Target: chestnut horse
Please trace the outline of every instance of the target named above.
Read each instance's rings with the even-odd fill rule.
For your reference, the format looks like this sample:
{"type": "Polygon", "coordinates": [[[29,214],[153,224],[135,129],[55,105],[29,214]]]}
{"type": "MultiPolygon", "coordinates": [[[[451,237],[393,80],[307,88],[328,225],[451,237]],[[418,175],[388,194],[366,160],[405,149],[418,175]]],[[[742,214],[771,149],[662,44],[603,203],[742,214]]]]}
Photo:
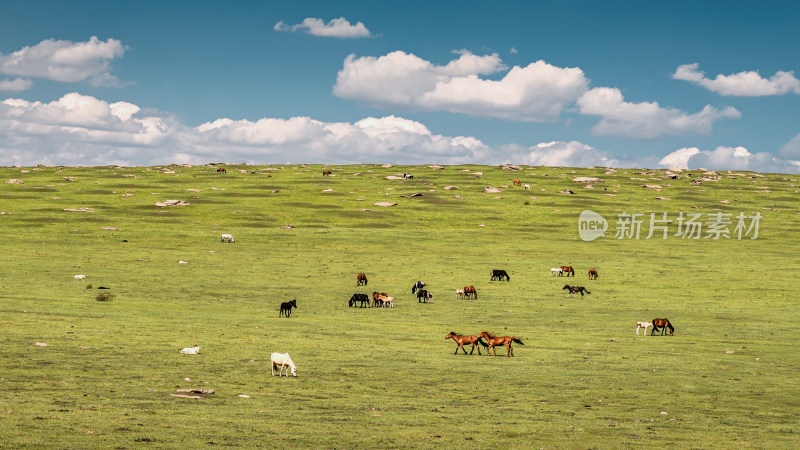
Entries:
{"type": "Polygon", "coordinates": [[[481,336],[474,336],[476,335],[469,336],[461,335],[454,332],[450,332],[444,339],[453,339],[457,344],[457,346],[454,355],[456,354],[459,348],[463,350],[465,355],[467,353],[464,347],[465,344],[471,344],[472,348],[469,354],[473,354],[475,348],[478,348],[479,355],[481,355],[480,347],[476,344],[484,345],[482,346],[487,347],[489,346],[482,340],[481,336]]]}
{"type": "Polygon", "coordinates": [[[574,269],[570,266],[561,266],[562,273],[566,274],[564,275],[566,276],[570,276],[570,272],[574,278],[575,274],[574,269]]]}
{"type": "Polygon", "coordinates": [[[510,336],[496,336],[486,331],[480,333],[480,337],[484,338],[488,344],[487,349],[487,356],[489,349],[493,349],[494,356],[496,356],[496,346],[500,345],[504,345],[507,349],[507,357],[514,356],[513,349],[511,345],[512,342],[517,343],[524,345],[522,341],[516,337],[510,336]]]}
{"type": "Polygon", "coordinates": [[[669,335],[672,336],[674,332],[674,328],[668,319],[664,318],[658,318],[652,320],[653,329],[651,331],[651,335],[655,335],[656,330],[657,332],[660,327],[661,335],[665,335],[667,327],[669,330],[669,335]]]}
{"type": "Polygon", "coordinates": [[[588,273],[589,277],[590,280],[597,279],[598,275],[598,273],[596,269],[590,269],[588,273]]]}
{"type": "Polygon", "coordinates": [[[365,274],[363,273],[358,273],[357,276],[357,286],[363,285],[366,286],[367,284],[367,278],[365,274]]]}
{"type": "Polygon", "coordinates": [[[475,299],[479,298],[477,296],[477,292],[474,286],[466,286],[464,289],[464,294],[465,298],[469,298],[473,295],[475,299]]]}

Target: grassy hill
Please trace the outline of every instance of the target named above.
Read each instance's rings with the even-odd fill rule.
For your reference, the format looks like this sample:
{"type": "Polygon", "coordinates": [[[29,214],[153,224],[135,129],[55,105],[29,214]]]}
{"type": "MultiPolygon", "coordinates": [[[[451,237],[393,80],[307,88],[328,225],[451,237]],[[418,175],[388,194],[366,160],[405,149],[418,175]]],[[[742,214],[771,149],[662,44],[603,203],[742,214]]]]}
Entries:
{"type": "Polygon", "coordinates": [[[208,446],[485,448],[670,446],[675,447],[799,447],[797,411],[800,406],[800,346],[796,341],[800,232],[797,180],[788,175],[722,172],[633,170],[466,166],[227,166],[224,175],[211,166],[0,168],[0,260],[0,323],[4,332],[0,354],[0,445],[12,447],[199,447],[208,446]],[[454,354],[455,342],[443,338],[450,331],[472,335],[484,330],[523,339],[513,358],[454,354]],[[606,235],[590,242],[580,239],[577,220],[583,210],[593,210],[609,221],[606,235]],[[384,291],[397,298],[394,309],[347,307],[351,294],[384,291]],[[289,352],[298,366],[298,378],[271,377],[269,356],[272,351],[289,352]],[[675,336],[636,336],[634,323],[666,316],[675,326],[675,336]],[[677,237],[679,215],[698,214],[703,227],[699,239],[677,237]],[[615,233],[629,214],[643,214],[639,240],[615,233]],[[410,289],[416,280],[424,280],[434,296],[432,304],[419,304],[410,289]],[[660,230],[647,240],[652,212],[669,220],[666,240],[660,230]],[[727,219],[728,237],[707,237],[713,217],[727,219]],[[758,227],[738,238],[735,229],[740,212],[748,224],[760,213],[758,227]],[[564,284],[583,285],[592,292],[584,298],[565,298],[564,284]],[[549,277],[549,269],[563,265],[574,266],[576,278],[549,277]],[[298,306],[289,319],[278,317],[279,303],[296,298],[298,306]],[[455,289],[475,285],[478,300],[455,299],[455,289]],[[199,399],[177,397],[182,389],[215,389],[199,399]],[[491,269],[506,269],[511,282],[489,281],[491,269]],[[180,348],[200,345],[200,355],[180,355],[180,348]],[[356,287],[357,272],[366,272],[370,285],[356,287]],[[169,199],[187,201],[187,206],[155,206],[169,199]],[[233,233],[236,243],[220,243],[220,233],[233,233]],[[589,281],[586,271],[595,268],[600,278],[589,281]],[[597,177],[602,181],[576,182],[576,177],[597,177]],[[386,179],[410,172],[414,179],[386,179]],[[511,184],[517,178],[531,190],[511,184]],[[503,192],[484,193],[489,185],[503,192]]]}

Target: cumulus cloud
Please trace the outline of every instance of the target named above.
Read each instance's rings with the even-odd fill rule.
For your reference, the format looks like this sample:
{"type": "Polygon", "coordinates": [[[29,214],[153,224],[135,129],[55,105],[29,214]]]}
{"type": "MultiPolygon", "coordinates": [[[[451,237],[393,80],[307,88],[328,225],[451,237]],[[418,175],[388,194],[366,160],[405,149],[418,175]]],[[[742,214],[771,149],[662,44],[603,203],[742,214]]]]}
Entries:
{"type": "Polygon", "coordinates": [[[322,19],[316,18],[306,18],[299,24],[288,26],[281,20],[274,26],[274,30],[279,31],[287,31],[291,32],[300,31],[319,37],[350,38],[355,38],[370,37],[371,33],[362,22],[358,22],[354,25],[350,23],[347,19],[342,17],[333,19],[326,23],[322,19]]]}
{"type": "Polygon", "coordinates": [[[738,118],[742,115],[733,106],[720,110],[707,104],[700,112],[690,114],[674,108],[663,108],[656,102],[629,103],[625,101],[621,92],[616,88],[599,87],[588,91],[578,99],[577,104],[582,114],[602,116],[602,120],[592,128],[594,135],[636,139],[658,139],[668,135],[707,134],[711,132],[714,122],[724,118],[738,118]]]}
{"type": "Polygon", "coordinates": [[[800,134],[798,134],[785,144],[779,149],[778,155],[785,158],[800,160],[800,134]]]}
{"type": "Polygon", "coordinates": [[[720,146],[713,150],[701,150],[695,147],[685,148],[680,149],[665,156],[660,162],[661,167],[675,167],[685,169],[695,169],[702,168],[710,170],[737,170],[774,173],[800,173],[800,161],[783,160],[768,152],[750,153],[745,147],[730,147],[720,146]]]}
{"type": "Polygon", "coordinates": [[[117,79],[109,73],[110,61],[123,55],[124,49],[120,41],[113,39],[101,41],[93,35],[88,42],[76,42],[48,39],[32,47],[26,47],[7,55],[0,54],[0,72],[7,75],[40,78],[63,82],[76,82],[88,79],[93,85],[115,85],[119,83],[117,79]]]}
{"type": "Polygon", "coordinates": [[[33,84],[31,80],[21,78],[17,78],[12,80],[0,80],[0,91],[22,91],[27,90],[31,88],[33,84]]]}
{"type": "Polygon", "coordinates": [[[90,96],[72,93],[50,103],[34,102],[10,98],[0,102],[0,165],[69,164],[86,165],[122,164],[129,165],[183,162],[201,163],[217,159],[223,154],[227,160],[257,163],[287,163],[291,162],[346,163],[374,162],[439,163],[446,164],[495,162],[494,150],[473,136],[445,136],[433,133],[422,123],[394,116],[366,118],[356,122],[323,122],[306,117],[295,117],[287,119],[265,118],[255,121],[222,118],[191,128],[181,123],[172,116],[144,110],[135,104],[124,102],[109,103],[90,96]]]}
{"type": "Polygon", "coordinates": [[[699,63],[680,65],[672,76],[673,79],[689,81],[704,87],[709,90],[724,96],[770,96],[786,94],[792,92],[800,95],[800,81],[794,76],[793,72],[778,71],[768,79],[762,77],[757,71],[745,71],[729,75],[718,74],[714,79],[707,78],[704,72],[698,70],[699,63]]]}
{"type": "Polygon", "coordinates": [[[564,109],[582,95],[588,88],[588,81],[580,68],[560,68],[540,60],[525,67],[514,66],[499,80],[490,79],[485,76],[508,70],[497,54],[479,56],[461,49],[457,58],[444,65],[438,65],[399,50],[380,57],[359,57],[348,55],[332,92],[339,97],[364,102],[375,106],[405,110],[444,111],[520,121],[540,122],[557,120],[564,109]]]}
{"type": "Polygon", "coordinates": [[[654,167],[657,162],[656,158],[648,157],[637,158],[623,157],[614,157],[609,153],[578,141],[553,141],[525,147],[514,144],[503,146],[503,151],[509,159],[507,162],[515,162],[539,166],[580,167],[601,166],[605,167],[628,168],[654,167]]]}

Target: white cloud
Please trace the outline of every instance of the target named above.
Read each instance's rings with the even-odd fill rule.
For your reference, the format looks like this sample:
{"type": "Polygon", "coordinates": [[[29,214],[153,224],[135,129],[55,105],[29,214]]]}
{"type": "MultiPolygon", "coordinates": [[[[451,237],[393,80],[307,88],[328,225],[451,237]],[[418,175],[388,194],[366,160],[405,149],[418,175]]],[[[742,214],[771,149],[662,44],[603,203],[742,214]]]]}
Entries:
{"type": "Polygon", "coordinates": [[[786,158],[800,160],[800,134],[798,134],[791,139],[779,149],[778,155],[786,158]]]}
{"type": "Polygon", "coordinates": [[[595,135],[637,139],[656,139],[669,135],[683,135],[692,133],[709,134],[715,121],[725,118],[738,118],[742,115],[733,106],[720,110],[707,104],[700,112],[691,114],[672,108],[663,108],[656,102],[629,103],[624,101],[622,93],[616,88],[599,87],[586,92],[577,102],[581,113],[601,116],[602,120],[591,129],[595,135]]]}
{"type": "Polygon", "coordinates": [[[730,147],[720,146],[713,150],[701,150],[697,148],[682,148],[665,156],[660,163],[662,167],[676,167],[686,169],[695,169],[702,168],[710,170],[737,170],[772,173],[800,173],[800,162],[781,159],[768,152],[750,153],[745,147],[730,147]]]}
{"type": "Polygon", "coordinates": [[[688,163],[690,158],[695,155],[700,153],[699,149],[695,147],[690,147],[688,148],[681,148],[663,157],[659,162],[660,166],[669,168],[688,169],[688,163]]]}
{"type": "Polygon", "coordinates": [[[609,153],[577,141],[552,141],[528,147],[523,147],[516,145],[505,146],[504,150],[511,156],[510,162],[516,161],[521,163],[540,166],[583,167],[597,166],[623,168],[630,168],[653,167],[656,163],[655,158],[645,157],[646,158],[613,157],[609,153]]]}
{"type": "Polygon", "coordinates": [[[765,96],[782,95],[792,92],[800,95],[800,81],[794,76],[793,72],[778,71],[768,79],[761,77],[757,71],[745,71],[729,75],[718,74],[714,79],[706,78],[704,72],[698,71],[699,63],[680,65],[672,76],[673,79],[689,81],[704,87],[709,90],[724,96],[765,96]]]}
{"type": "Polygon", "coordinates": [[[334,94],[342,98],[361,101],[377,106],[408,110],[445,111],[520,121],[555,121],[565,108],[587,90],[588,82],[580,68],[559,68],[540,60],[525,67],[513,66],[499,81],[480,77],[507,70],[497,54],[478,56],[461,49],[458,58],[443,66],[436,65],[412,54],[396,51],[377,58],[348,56],[334,86],[334,94]]]}
{"type": "Polygon", "coordinates": [[[200,163],[218,159],[224,154],[226,160],[259,163],[315,162],[338,163],[383,162],[430,163],[434,162],[446,164],[494,162],[492,149],[472,136],[445,136],[432,133],[426,126],[418,122],[394,116],[364,119],[356,122],[322,122],[306,117],[295,117],[287,119],[265,118],[256,121],[220,119],[190,129],[171,116],[144,111],[136,105],[125,102],[108,103],[90,96],[72,93],[50,103],[34,102],[18,99],[6,99],[0,102],[0,165],[69,164],[85,165],[124,164],[129,165],[186,162],[200,163]]]}
{"type": "Polygon", "coordinates": [[[321,19],[317,18],[306,18],[299,24],[288,26],[281,20],[274,26],[274,30],[279,31],[303,31],[309,34],[320,37],[349,38],[355,38],[370,37],[371,33],[362,22],[358,22],[354,25],[350,23],[347,19],[342,17],[333,19],[326,23],[321,19]]]}
{"type": "Polygon", "coordinates": [[[8,75],[40,78],[64,82],[76,82],[89,79],[94,85],[113,85],[118,84],[117,79],[109,73],[110,61],[123,55],[124,49],[120,41],[113,39],[101,41],[93,35],[89,41],[76,43],[69,41],[48,39],[32,47],[25,47],[8,55],[0,54],[0,72],[8,75]]]}
{"type": "Polygon", "coordinates": [[[33,84],[31,80],[20,78],[16,78],[12,80],[0,80],[0,91],[22,91],[27,90],[31,88],[33,84]]]}

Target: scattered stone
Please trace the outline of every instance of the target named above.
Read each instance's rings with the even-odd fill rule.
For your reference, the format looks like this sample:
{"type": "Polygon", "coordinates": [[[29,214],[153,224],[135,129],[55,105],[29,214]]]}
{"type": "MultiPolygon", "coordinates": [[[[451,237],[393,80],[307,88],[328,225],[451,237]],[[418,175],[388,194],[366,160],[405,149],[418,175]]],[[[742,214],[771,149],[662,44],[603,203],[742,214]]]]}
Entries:
{"type": "Polygon", "coordinates": [[[390,180],[401,180],[405,179],[401,176],[396,176],[390,175],[392,176],[386,176],[385,179],[390,180]]]}
{"type": "Polygon", "coordinates": [[[387,207],[396,206],[397,204],[398,203],[390,202],[377,202],[372,205],[376,206],[387,207]]]}
{"type": "Polygon", "coordinates": [[[655,190],[661,190],[662,188],[663,187],[659,185],[655,185],[645,184],[641,186],[643,187],[655,190]]]}
{"type": "Polygon", "coordinates": [[[504,170],[508,170],[519,171],[523,169],[519,166],[511,164],[506,164],[499,166],[504,170]]]}
{"type": "Polygon", "coordinates": [[[83,207],[79,208],[67,208],[63,209],[63,211],[68,212],[82,212],[93,213],[95,212],[93,208],[83,207]]]}
{"type": "Polygon", "coordinates": [[[250,396],[245,394],[241,394],[239,395],[238,396],[238,397],[243,398],[250,398],[250,396]]]}
{"type": "Polygon", "coordinates": [[[47,347],[48,345],[47,343],[41,342],[35,342],[35,344],[34,345],[38,347],[47,347]]]}
{"type": "Polygon", "coordinates": [[[86,279],[86,275],[82,274],[77,274],[72,277],[77,280],[81,280],[86,279]]]}
{"type": "Polygon", "coordinates": [[[441,170],[445,168],[445,167],[440,165],[436,165],[434,164],[435,165],[430,165],[427,167],[433,170],[441,170]]]}
{"type": "Polygon", "coordinates": [[[446,190],[450,190],[459,189],[459,187],[455,186],[446,186],[442,189],[446,190]]]}
{"type": "Polygon", "coordinates": [[[195,388],[193,389],[177,389],[176,392],[190,393],[201,394],[215,394],[215,390],[213,389],[199,389],[195,388]]]}
{"type": "Polygon", "coordinates": [[[180,260],[179,259],[178,264],[188,264],[188,262],[186,261],[180,260]]]}
{"type": "Polygon", "coordinates": [[[488,186],[482,191],[485,193],[501,193],[502,191],[501,189],[493,187],[488,187],[488,186]]]}
{"type": "Polygon", "coordinates": [[[572,190],[568,189],[566,190],[560,191],[561,194],[566,194],[568,195],[575,194],[572,190]]]}
{"type": "Polygon", "coordinates": [[[9,179],[4,182],[7,184],[24,184],[24,181],[20,179],[9,179]]]}
{"type": "Polygon", "coordinates": [[[291,229],[295,227],[291,224],[288,224],[286,225],[281,226],[281,228],[287,229],[291,229]]]}
{"type": "Polygon", "coordinates": [[[600,178],[594,177],[576,177],[572,179],[574,180],[572,181],[583,183],[595,183],[604,182],[604,180],[600,178]]]}
{"type": "Polygon", "coordinates": [[[120,229],[113,227],[101,227],[98,229],[102,230],[109,231],[117,231],[120,229]]]}
{"type": "Polygon", "coordinates": [[[654,197],[655,200],[670,200],[669,198],[663,197],[654,197]]]}
{"type": "Polygon", "coordinates": [[[195,395],[177,394],[170,394],[171,396],[176,397],[194,399],[202,399],[203,397],[195,395]]]}
{"type": "Polygon", "coordinates": [[[335,191],[331,188],[326,189],[322,190],[322,192],[333,192],[335,191]]]}
{"type": "Polygon", "coordinates": [[[481,177],[483,176],[483,172],[473,172],[473,174],[477,177],[481,177]]]}
{"type": "Polygon", "coordinates": [[[156,201],[155,206],[159,207],[176,206],[188,206],[192,204],[181,200],[168,199],[163,202],[157,202],[156,201]]]}

